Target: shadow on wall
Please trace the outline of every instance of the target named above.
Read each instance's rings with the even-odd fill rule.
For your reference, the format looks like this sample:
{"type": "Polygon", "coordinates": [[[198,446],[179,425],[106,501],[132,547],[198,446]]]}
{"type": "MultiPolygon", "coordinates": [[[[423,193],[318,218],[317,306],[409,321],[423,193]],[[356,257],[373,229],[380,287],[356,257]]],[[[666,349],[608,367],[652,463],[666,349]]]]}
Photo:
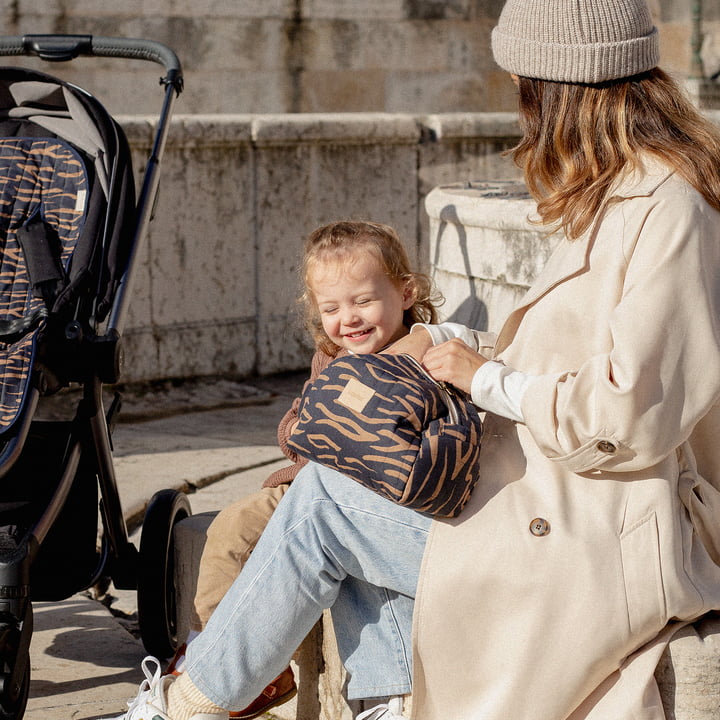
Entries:
{"type": "Polygon", "coordinates": [[[432,267],[437,267],[440,255],[440,249],[443,242],[448,242],[446,231],[448,225],[453,225],[456,231],[465,270],[469,287],[467,297],[445,320],[455,322],[477,330],[487,331],[489,322],[488,310],[485,302],[478,297],[472,275],[468,250],[468,243],[467,234],[463,225],[458,218],[457,211],[454,205],[448,205],[443,208],[441,215],[442,220],[439,226],[435,247],[435,252],[432,262],[432,267]]]}

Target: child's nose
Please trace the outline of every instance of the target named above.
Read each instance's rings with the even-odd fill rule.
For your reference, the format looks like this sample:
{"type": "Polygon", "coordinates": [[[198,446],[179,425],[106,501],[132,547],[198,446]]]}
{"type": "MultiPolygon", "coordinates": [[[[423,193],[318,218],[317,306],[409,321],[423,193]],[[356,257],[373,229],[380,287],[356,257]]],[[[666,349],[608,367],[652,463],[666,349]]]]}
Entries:
{"type": "Polygon", "coordinates": [[[341,320],[344,325],[353,325],[357,323],[359,319],[359,316],[355,307],[353,306],[348,306],[342,309],[341,320]]]}

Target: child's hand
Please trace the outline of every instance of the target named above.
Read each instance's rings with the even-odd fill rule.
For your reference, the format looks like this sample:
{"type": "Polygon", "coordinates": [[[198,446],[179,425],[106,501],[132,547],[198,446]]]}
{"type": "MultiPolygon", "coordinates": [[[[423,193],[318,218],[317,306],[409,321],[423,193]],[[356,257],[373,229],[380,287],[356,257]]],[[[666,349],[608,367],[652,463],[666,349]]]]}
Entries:
{"type": "Polygon", "coordinates": [[[438,345],[429,348],[422,357],[421,362],[434,379],[452,384],[456,388],[470,394],[472,381],[476,370],[488,360],[459,339],[455,338],[438,345]]]}
{"type": "Polygon", "coordinates": [[[420,362],[425,353],[432,345],[432,339],[429,333],[425,329],[418,327],[408,334],[398,340],[382,351],[392,354],[408,354],[420,362]]]}

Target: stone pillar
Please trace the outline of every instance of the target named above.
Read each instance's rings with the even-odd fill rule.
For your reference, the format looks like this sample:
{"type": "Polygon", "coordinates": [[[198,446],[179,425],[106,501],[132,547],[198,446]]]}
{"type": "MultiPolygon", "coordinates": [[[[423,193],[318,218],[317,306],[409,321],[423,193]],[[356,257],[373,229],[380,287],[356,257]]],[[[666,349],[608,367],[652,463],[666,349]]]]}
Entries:
{"type": "Polygon", "coordinates": [[[427,196],[425,206],[430,219],[430,257],[432,277],[447,300],[441,311],[445,319],[464,324],[482,330],[499,331],[502,322],[517,304],[551,253],[556,241],[541,228],[531,223],[535,205],[521,181],[504,181],[455,183],[436,187],[427,196]]]}

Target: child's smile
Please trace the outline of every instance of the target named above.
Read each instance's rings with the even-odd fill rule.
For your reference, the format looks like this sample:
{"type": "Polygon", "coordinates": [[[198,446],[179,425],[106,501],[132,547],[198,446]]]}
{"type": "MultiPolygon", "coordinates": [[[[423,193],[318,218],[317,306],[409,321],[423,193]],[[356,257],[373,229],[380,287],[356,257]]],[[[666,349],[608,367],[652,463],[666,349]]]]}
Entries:
{"type": "Polygon", "coordinates": [[[403,323],[404,311],[412,305],[414,298],[407,288],[392,282],[385,273],[381,264],[371,253],[357,252],[348,256],[321,263],[313,269],[309,282],[324,330],[334,344],[356,353],[376,353],[408,332],[403,323]]]}

